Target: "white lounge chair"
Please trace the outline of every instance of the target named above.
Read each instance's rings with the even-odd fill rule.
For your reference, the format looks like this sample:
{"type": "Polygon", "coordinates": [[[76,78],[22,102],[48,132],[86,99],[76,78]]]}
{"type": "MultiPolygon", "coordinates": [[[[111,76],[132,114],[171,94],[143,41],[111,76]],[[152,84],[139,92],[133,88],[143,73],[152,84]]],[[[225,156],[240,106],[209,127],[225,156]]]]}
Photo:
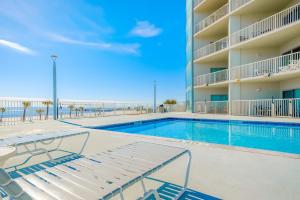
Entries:
{"type": "MultiPolygon", "coordinates": [[[[0,194],[2,193],[5,200],[10,198],[18,200],[43,199],[48,200],[60,199],[64,200],[69,199],[75,200],[84,199],[109,199],[117,195],[124,199],[123,191],[138,182],[141,182],[144,193],[140,199],[145,199],[151,196],[159,199],[158,193],[154,190],[147,190],[143,180],[178,158],[188,154],[188,162],[183,190],[173,199],[178,199],[185,191],[188,184],[188,180],[190,168],[191,156],[190,151],[181,148],[163,145],[144,142],[137,142],[100,153],[92,155],[81,155],[82,149],[79,153],[71,153],[65,156],[54,159],[50,157],[49,161],[44,162],[31,166],[23,168],[19,165],[4,169],[0,167],[0,194]]],[[[58,135],[45,134],[32,136],[29,142],[30,136],[14,138],[2,141],[2,149],[4,149],[3,144],[13,145],[15,149],[23,145],[34,144],[35,149],[27,151],[33,156],[44,153],[48,155],[50,152],[44,149],[39,149],[37,143],[49,144],[46,141],[53,141],[53,138],[60,139],[76,135],[86,134],[89,136],[88,132],[81,133],[62,133],[58,135]]],[[[8,159],[9,156],[2,155],[2,161],[8,159]]],[[[58,148],[55,148],[50,151],[65,151],[58,148]]],[[[16,152],[23,155],[26,152],[16,152]]],[[[85,140],[84,145],[85,147],[87,139],[85,140]]]]}

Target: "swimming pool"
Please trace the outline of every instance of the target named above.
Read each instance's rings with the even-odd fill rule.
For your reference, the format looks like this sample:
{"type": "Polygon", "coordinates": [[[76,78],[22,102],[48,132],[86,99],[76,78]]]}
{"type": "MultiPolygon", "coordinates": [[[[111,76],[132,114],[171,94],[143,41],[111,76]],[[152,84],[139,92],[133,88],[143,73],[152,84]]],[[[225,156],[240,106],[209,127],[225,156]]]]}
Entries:
{"type": "Polygon", "coordinates": [[[190,119],[164,118],[166,119],[143,121],[130,123],[96,127],[96,129],[108,130],[113,131],[134,134],[146,135],[185,140],[197,141],[218,144],[267,150],[283,152],[296,154],[300,154],[300,124],[291,124],[262,122],[240,121],[218,120],[190,119]]]}

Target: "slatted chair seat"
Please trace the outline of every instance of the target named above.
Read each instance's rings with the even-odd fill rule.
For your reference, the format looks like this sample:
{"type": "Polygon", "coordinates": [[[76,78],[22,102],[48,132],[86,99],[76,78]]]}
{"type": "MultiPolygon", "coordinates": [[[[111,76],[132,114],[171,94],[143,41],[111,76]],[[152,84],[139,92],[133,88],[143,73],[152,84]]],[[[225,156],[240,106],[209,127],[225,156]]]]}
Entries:
{"type": "MultiPolygon", "coordinates": [[[[0,185],[2,188],[0,192],[5,200],[10,195],[15,199],[25,200],[29,199],[64,200],[68,199],[77,200],[90,199],[88,200],[99,199],[108,199],[120,193],[123,199],[123,191],[132,185],[142,180],[178,158],[186,154],[190,156],[190,152],[186,149],[145,142],[137,142],[100,153],[89,155],[70,154],[56,159],[44,162],[31,166],[8,172],[0,168],[0,185]],[[20,187],[20,189],[15,189],[15,187],[20,187]]],[[[189,173],[189,163],[186,174],[186,180],[184,186],[186,189],[189,173]]],[[[184,193],[182,192],[173,198],[176,199],[184,193]]],[[[147,194],[145,187],[144,189],[145,194],[147,194]]]]}

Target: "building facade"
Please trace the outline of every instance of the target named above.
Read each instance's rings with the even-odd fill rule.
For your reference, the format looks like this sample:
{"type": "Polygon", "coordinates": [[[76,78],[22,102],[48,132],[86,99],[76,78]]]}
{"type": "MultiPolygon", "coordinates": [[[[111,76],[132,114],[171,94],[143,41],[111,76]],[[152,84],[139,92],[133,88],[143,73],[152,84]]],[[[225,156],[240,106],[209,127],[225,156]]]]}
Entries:
{"type": "Polygon", "coordinates": [[[300,117],[300,0],[198,0],[187,0],[187,43],[186,89],[187,105],[188,111],[200,113],[215,113],[235,115],[254,116],[300,117]]]}

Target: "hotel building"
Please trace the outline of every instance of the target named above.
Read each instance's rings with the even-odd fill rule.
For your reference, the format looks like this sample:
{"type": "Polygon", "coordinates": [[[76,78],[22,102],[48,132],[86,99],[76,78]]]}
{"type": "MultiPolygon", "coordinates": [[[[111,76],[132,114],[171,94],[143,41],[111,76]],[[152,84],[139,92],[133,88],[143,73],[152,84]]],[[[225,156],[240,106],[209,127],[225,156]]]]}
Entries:
{"type": "Polygon", "coordinates": [[[186,0],[187,22],[186,28],[187,36],[186,54],[187,58],[186,75],[186,90],[187,110],[192,112],[252,116],[285,117],[300,117],[300,0],[186,0]]]}

